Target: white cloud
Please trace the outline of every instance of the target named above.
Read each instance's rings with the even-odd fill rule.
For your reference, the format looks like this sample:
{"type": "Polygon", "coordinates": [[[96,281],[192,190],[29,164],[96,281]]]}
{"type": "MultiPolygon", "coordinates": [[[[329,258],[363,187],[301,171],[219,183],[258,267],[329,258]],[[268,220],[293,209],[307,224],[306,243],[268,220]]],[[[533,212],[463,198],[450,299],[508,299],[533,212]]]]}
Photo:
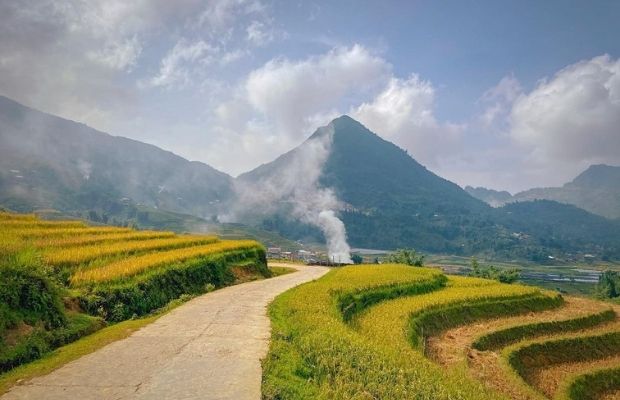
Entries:
{"type": "Polygon", "coordinates": [[[340,47],[319,55],[300,60],[277,58],[250,72],[239,83],[228,98],[215,107],[211,132],[217,138],[204,157],[214,165],[235,174],[246,171],[262,163],[267,162],[302,142],[317,127],[325,124],[349,108],[352,103],[373,94],[387,82],[391,73],[391,65],[359,44],[348,47],[340,47]]]}
{"type": "Polygon", "coordinates": [[[182,86],[186,84],[190,81],[190,75],[196,61],[203,66],[212,62],[214,55],[220,50],[201,40],[192,43],[185,39],[180,39],[162,60],[158,74],[149,80],[149,84],[156,87],[158,86],[165,87],[182,86]]]}
{"type": "Polygon", "coordinates": [[[436,167],[440,164],[442,157],[453,154],[461,137],[462,126],[454,124],[438,122],[434,115],[435,90],[430,82],[421,80],[417,75],[413,74],[409,79],[401,79],[392,77],[383,91],[376,96],[372,101],[366,102],[351,110],[351,115],[376,133],[408,150],[413,157],[424,164],[436,167]]]}
{"type": "Polygon", "coordinates": [[[274,39],[275,35],[273,31],[263,22],[254,20],[246,29],[247,36],[247,40],[257,46],[262,46],[270,42],[274,39]]]}
{"type": "Polygon", "coordinates": [[[522,95],[516,99],[510,115],[511,135],[516,142],[532,150],[538,162],[545,163],[562,162],[566,163],[587,162],[620,162],[620,60],[604,55],[568,66],[554,75],[552,79],[541,81],[536,88],[529,93],[522,95]]]}
{"type": "Polygon", "coordinates": [[[359,45],[355,45],[349,48],[336,48],[323,55],[296,62],[285,59],[276,59],[269,62],[262,67],[250,73],[244,85],[243,94],[251,106],[265,117],[273,121],[278,130],[284,134],[298,136],[306,132],[305,120],[317,113],[321,113],[333,107],[337,107],[344,97],[363,94],[387,79],[391,66],[383,59],[370,53],[367,49],[359,45]]]}
{"type": "Polygon", "coordinates": [[[484,111],[480,114],[478,119],[483,128],[494,129],[504,129],[507,117],[514,102],[523,91],[519,82],[513,74],[502,78],[498,84],[485,92],[478,102],[485,105],[484,111]],[[501,126],[495,126],[499,124],[501,126]]]}
{"type": "Polygon", "coordinates": [[[107,45],[104,49],[96,51],[92,51],[88,53],[88,57],[92,60],[100,63],[113,69],[120,70],[130,70],[135,66],[142,51],[142,46],[136,36],[129,38],[121,42],[113,42],[107,45]]]}

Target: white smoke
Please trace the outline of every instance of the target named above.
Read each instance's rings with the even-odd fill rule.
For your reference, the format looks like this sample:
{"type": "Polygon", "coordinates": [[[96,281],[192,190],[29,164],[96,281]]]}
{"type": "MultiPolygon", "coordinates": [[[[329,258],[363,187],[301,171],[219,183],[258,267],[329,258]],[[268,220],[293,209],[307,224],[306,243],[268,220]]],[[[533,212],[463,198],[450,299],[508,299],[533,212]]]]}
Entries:
{"type": "Polygon", "coordinates": [[[83,179],[88,181],[92,172],[92,164],[84,160],[80,159],[79,158],[77,165],[78,169],[82,175],[83,179]]]}
{"type": "Polygon", "coordinates": [[[318,185],[323,167],[330,153],[333,135],[333,127],[329,125],[320,129],[318,133],[295,150],[283,156],[285,167],[273,172],[268,171],[254,182],[243,179],[236,184],[237,202],[230,216],[221,216],[220,220],[240,220],[244,215],[260,213],[265,214],[272,213],[285,206],[291,209],[292,217],[319,228],[325,236],[330,259],[336,262],[351,263],[349,246],[346,239],[346,230],[343,222],[335,215],[342,206],[331,188],[323,188],[318,185]]]}

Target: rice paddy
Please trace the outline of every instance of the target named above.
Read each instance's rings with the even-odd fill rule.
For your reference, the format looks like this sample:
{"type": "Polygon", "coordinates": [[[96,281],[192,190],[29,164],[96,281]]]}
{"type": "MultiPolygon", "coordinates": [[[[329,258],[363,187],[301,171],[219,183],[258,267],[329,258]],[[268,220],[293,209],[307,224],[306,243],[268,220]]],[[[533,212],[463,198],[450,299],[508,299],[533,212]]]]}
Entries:
{"type": "Polygon", "coordinates": [[[247,280],[270,276],[263,247],[255,241],[243,240],[221,240],[215,235],[193,235],[154,231],[140,231],[128,228],[104,226],[89,226],[80,221],[47,221],[30,214],[15,214],[0,212],[0,326],[0,373],[40,357],[54,348],[90,333],[108,323],[118,322],[150,313],[183,296],[190,297],[236,282],[236,275],[242,274],[247,280]]]}
{"type": "Polygon", "coordinates": [[[437,270],[395,265],[345,267],[331,272],[319,280],[294,289],[278,297],[271,307],[270,313],[274,327],[269,355],[264,362],[263,395],[266,399],[504,399],[612,399],[620,390],[620,352],[618,342],[620,331],[617,306],[597,301],[563,296],[557,293],[530,286],[502,284],[496,281],[444,275],[437,270]],[[341,301],[343,292],[355,293],[359,301],[351,315],[347,315],[341,301]],[[418,290],[401,290],[418,284],[418,290]]]}

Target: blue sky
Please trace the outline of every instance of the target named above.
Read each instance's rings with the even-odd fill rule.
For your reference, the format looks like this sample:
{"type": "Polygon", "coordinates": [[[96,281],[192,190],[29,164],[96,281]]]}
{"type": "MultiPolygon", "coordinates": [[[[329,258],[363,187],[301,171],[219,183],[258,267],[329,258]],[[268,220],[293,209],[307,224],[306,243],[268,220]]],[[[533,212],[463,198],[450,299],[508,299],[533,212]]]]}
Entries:
{"type": "Polygon", "coordinates": [[[346,112],[385,138],[401,146],[431,170],[463,186],[469,184],[515,191],[535,186],[561,185],[592,163],[620,164],[620,1],[324,1],[212,0],[146,1],[12,0],[0,4],[0,93],[30,106],[84,123],[104,131],[152,143],[190,159],[202,161],[235,175],[268,161],[302,142],[315,128],[346,112]]]}

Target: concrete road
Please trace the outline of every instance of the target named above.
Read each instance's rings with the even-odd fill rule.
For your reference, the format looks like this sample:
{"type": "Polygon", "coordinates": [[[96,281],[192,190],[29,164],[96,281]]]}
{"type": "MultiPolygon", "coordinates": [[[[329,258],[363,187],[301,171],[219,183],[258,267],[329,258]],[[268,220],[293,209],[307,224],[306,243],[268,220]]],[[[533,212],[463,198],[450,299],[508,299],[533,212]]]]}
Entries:
{"type": "Polygon", "coordinates": [[[296,266],[297,272],[270,279],[246,283],[221,289],[194,299],[126,338],[72,362],[49,374],[18,385],[2,396],[1,400],[28,399],[133,399],[213,399],[260,400],[261,370],[260,360],[267,354],[270,335],[270,322],[266,314],[266,306],[279,294],[301,283],[315,279],[327,272],[325,267],[296,266]]]}

